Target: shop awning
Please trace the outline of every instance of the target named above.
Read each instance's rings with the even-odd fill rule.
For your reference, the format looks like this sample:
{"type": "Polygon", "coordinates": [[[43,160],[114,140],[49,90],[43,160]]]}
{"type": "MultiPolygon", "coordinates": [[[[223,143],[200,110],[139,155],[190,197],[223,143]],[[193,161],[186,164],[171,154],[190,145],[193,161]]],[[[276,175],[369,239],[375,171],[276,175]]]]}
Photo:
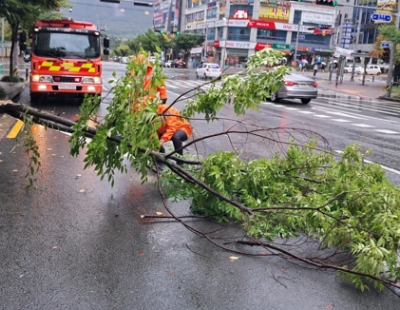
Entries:
{"type": "Polygon", "coordinates": [[[194,47],[196,48],[192,48],[190,52],[192,54],[201,54],[203,49],[202,47],[194,47]]]}

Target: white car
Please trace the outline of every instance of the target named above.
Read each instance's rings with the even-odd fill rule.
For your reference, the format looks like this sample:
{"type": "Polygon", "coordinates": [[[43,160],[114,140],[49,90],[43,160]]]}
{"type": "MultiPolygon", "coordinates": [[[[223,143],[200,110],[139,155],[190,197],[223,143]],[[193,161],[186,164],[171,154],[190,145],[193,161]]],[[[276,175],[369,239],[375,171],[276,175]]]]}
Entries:
{"type": "Polygon", "coordinates": [[[172,68],[173,64],[173,61],[171,60],[169,60],[163,64],[165,65],[163,66],[167,67],[172,68]]]}
{"type": "MultiPolygon", "coordinates": [[[[156,56],[149,56],[148,58],[151,63],[154,64],[155,63],[157,59],[156,56]]],[[[161,65],[162,65],[162,61],[160,58],[159,63],[161,65]]]]}
{"type": "MultiPolygon", "coordinates": [[[[375,75],[379,75],[381,74],[381,70],[379,66],[377,65],[367,65],[366,70],[366,74],[375,75]]],[[[363,74],[364,72],[364,67],[359,67],[361,68],[356,68],[356,71],[354,71],[358,74],[363,74]]]]}
{"type": "MultiPolygon", "coordinates": [[[[352,70],[353,66],[354,65],[347,65],[349,66],[345,66],[344,71],[344,73],[351,73],[353,69],[352,70]]],[[[363,68],[361,66],[357,65],[355,65],[355,70],[354,72],[356,73],[361,70],[363,70],[363,68]]]]}
{"type": "Polygon", "coordinates": [[[221,76],[221,69],[219,65],[214,63],[202,63],[196,70],[196,76],[197,78],[201,77],[208,78],[216,78],[221,76]]]}

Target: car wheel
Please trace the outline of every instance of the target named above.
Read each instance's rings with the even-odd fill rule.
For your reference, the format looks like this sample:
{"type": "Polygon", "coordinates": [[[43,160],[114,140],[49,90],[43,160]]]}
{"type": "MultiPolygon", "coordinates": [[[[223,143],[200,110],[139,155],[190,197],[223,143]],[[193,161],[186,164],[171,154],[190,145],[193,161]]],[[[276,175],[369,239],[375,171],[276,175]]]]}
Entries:
{"type": "Polygon", "coordinates": [[[270,100],[273,102],[278,102],[279,100],[277,93],[278,92],[271,92],[270,95],[270,100]]]}
{"type": "Polygon", "coordinates": [[[204,75],[204,79],[207,79],[207,76],[205,72],[204,75]]]}
{"type": "Polygon", "coordinates": [[[198,72],[196,72],[196,77],[198,80],[199,77],[198,72]]]}
{"type": "Polygon", "coordinates": [[[380,74],[380,72],[377,72],[378,77],[380,74]]]}
{"type": "Polygon", "coordinates": [[[348,72],[347,68],[345,71],[344,69],[344,73],[348,73],[348,72]]]}
{"type": "Polygon", "coordinates": [[[301,99],[301,101],[303,104],[307,104],[312,100],[310,99],[303,99],[305,98],[301,99]]]}

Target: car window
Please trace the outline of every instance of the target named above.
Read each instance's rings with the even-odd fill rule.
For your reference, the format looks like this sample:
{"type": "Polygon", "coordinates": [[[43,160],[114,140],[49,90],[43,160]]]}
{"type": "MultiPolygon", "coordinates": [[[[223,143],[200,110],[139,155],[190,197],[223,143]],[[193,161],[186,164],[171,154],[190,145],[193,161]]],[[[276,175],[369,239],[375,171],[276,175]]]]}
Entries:
{"type": "Polygon", "coordinates": [[[213,64],[208,66],[212,69],[219,69],[219,65],[214,64],[216,65],[213,64]]]}

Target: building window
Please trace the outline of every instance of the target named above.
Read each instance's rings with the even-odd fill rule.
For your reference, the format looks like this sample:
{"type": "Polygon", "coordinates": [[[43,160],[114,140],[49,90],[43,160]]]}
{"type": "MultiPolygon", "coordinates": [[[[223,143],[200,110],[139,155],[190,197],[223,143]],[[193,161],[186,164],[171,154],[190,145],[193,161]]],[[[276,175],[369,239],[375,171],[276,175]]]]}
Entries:
{"type": "Polygon", "coordinates": [[[223,33],[224,27],[218,27],[217,30],[217,40],[222,40],[223,38],[223,33]]]}
{"type": "Polygon", "coordinates": [[[285,42],[286,40],[287,31],[280,30],[264,29],[259,29],[261,28],[257,29],[257,40],[260,40],[261,42],[266,41],[280,41],[285,42]]]}
{"type": "Polygon", "coordinates": [[[302,11],[296,10],[295,10],[293,22],[295,24],[299,24],[301,20],[301,15],[302,11]]]}
{"type": "MultiPolygon", "coordinates": [[[[241,19],[251,19],[253,14],[253,6],[247,5],[231,5],[230,8],[230,14],[229,18],[234,19],[235,17],[235,13],[237,13],[239,11],[242,13],[244,13],[248,16],[241,19]]],[[[240,14],[240,16],[243,16],[243,14],[240,14]]],[[[236,16],[238,16],[238,14],[236,14],[236,16]]]]}
{"type": "Polygon", "coordinates": [[[215,28],[208,28],[207,32],[207,36],[206,40],[210,41],[211,40],[215,40],[215,28]]]}
{"type": "Polygon", "coordinates": [[[229,27],[228,30],[228,40],[239,41],[249,41],[250,39],[250,34],[251,28],[237,27],[229,27]]]}

